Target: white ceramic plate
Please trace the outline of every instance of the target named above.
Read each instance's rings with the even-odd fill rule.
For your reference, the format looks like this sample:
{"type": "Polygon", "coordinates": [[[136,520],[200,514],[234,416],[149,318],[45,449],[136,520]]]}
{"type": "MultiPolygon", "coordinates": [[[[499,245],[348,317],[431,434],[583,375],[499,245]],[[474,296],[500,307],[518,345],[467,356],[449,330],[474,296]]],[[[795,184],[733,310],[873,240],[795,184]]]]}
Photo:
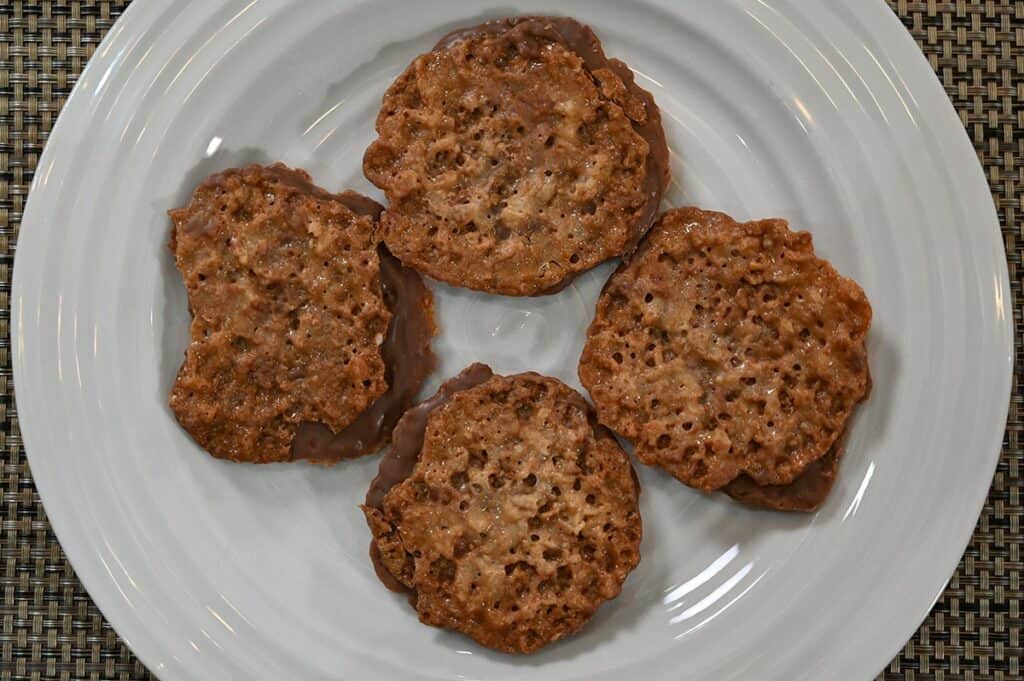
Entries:
{"type": "MultiPolygon", "coordinates": [[[[990,483],[1004,425],[1011,373],[1012,323],[1004,253],[988,188],[959,121],[917,46],[882,2],[773,0],[516,3],[318,0],[136,1],[111,31],[82,75],[40,160],[18,243],[12,324],[19,414],[34,477],[60,540],[95,601],[141,659],[165,681],[244,679],[758,679],[869,679],[883,667],[927,613],[963,551],[990,483]],[[183,204],[195,182],[212,171],[253,161],[281,160],[308,169],[325,188],[350,187],[380,196],[360,175],[361,159],[383,90],[411,59],[453,26],[550,7],[593,24],[610,54],[626,59],[662,107],[676,176],[667,205],[694,203],[745,218],[783,216],[813,233],[818,251],[864,285],[876,313],[868,345],[875,391],[856,416],[838,484],[824,509],[812,516],[757,512],[691,491],[654,470],[642,468],[643,560],[618,599],[604,607],[580,635],[526,658],[486,652],[460,636],[419,625],[407,603],[378,584],[367,559],[368,532],[356,507],[376,470],[376,457],[326,470],[303,465],[247,466],[218,462],[200,451],[174,422],[165,401],[187,339],[186,297],[167,250],[167,208],[183,204]]],[[[435,346],[443,362],[431,386],[476,359],[503,371],[538,370],[572,382],[585,326],[608,265],[556,296],[531,300],[489,297],[436,285],[442,333],[435,346]]]]}

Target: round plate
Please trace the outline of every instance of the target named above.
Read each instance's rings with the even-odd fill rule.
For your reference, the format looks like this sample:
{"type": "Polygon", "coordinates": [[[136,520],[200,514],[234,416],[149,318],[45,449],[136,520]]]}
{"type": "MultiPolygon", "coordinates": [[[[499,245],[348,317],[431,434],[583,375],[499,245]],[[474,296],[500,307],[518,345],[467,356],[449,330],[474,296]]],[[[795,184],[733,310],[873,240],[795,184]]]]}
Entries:
{"type": "MultiPolygon", "coordinates": [[[[592,24],[611,55],[624,58],[661,105],[676,178],[665,203],[720,209],[742,219],[780,215],[813,234],[818,251],[863,285],[876,311],[868,346],[875,391],[855,416],[838,486],[815,516],[759,512],[687,489],[655,470],[642,467],[643,559],[619,598],[603,607],[581,634],[526,658],[492,653],[459,636],[421,625],[403,598],[383,590],[367,561],[368,532],[357,506],[376,470],[376,457],[327,469],[302,465],[248,466],[213,460],[175,424],[166,399],[187,341],[186,295],[167,248],[168,208],[181,205],[202,176],[233,165],[279,160],[308,169],[322,187],[378,193],[361,176],[361,160],[384,89],[412,58],[451,28],[519,12],[545,12],[541,2],[274,0],[136,1],[110,32],[83,73],[40,160],[17,249],[12,328],[20,420],[32,471],[60,541],[97,604],[146,665],[163,679],[624,679],[870,679],[896,653],[931,607],[965,547],[992,476],[1004,425],[1011,373],[1012,337],[1008,274],[989,191],[960,122],[916,45],[882,2],[774,0],[600,2],[564,0],[558,10],[592,24]]],[[[436,285],[441,333],[434,346],[443,361],[429,388],[476,359],[505,372],[536,369],[578,385],[575,369],[586,325],[609,264],[554,297],[502,299],[436,285]]]]}

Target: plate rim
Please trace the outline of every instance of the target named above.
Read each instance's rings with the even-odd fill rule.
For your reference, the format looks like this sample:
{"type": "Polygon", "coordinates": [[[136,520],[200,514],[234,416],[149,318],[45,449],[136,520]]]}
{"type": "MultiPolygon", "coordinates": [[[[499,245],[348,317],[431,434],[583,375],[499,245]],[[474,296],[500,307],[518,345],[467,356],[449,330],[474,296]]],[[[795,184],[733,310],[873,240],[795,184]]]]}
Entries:
{"type": "MultiPolygon", "coordinates": [[[[914,85],[940,95],[945,104],[932,113],[944,127],[953,127],[960,134],[950,134],[948,142],[956,147],[950,151],[964,158],[962,165],[956,165],[962,172],[961,180],[972,185],[964,194],[980,192],[989,200],[984,202],[984,216],[985,228],[977,231],[989,233],[989,238],[994,238],[1001,258],[998,269],[999,285],[1006,295],[1002,302],[1003,313],[1002,338],[1008,353],[1000,388],[1000,404],[1005,404],[998,432],[989,435],[990,444],[981,454],[987,457],[985,468],[991,471],[988,485],[979,492],[975,492],[972,507],[976,510],[970,515],[971,521],[956,543],[960,548],[948,570],[948,575],[936,589],[933,597],[915,616],[916,623],[899,640],[892,643],[888,657],[876,671],[876,675],[884,671],[890,660],[894,659],[905,644],[912,639],[942,596],[960,564],[969,546],[989,495],[1002,453],[1002,445],[1008,423],[1016,348],[1014,328],[1014,302],[1006,253],[1006,243],[1002,233],[1002,224],[982,162],[952,100],[924,52],[896,14],[884,0],[877,0],[870,8],[882,11],[881,22],[888,24],[889,29],[898,29],[905,39],[892,41],[892,49],[898,49],[905,60],[901,67],[916,70],[914,85]]],[[[905,87],[912,92],[912,83],[906,82],[905,87]]]]}
{"type": "MultiPolygon", "coordinates": [[[[984,227],[976,228],[985,250],[997,245],[1002,257],[998,270],[999,284],[1006,295],[1002,303],[1002,334],[992,334],[1009,351],[1001,385],[994,388],[1005,405],[999,432],[987,435],[990,445],[976,455],[985,457],[983,466],[993,472],[986,487],[973,492],[969,525],[963,513],[964,527],[948,545],[960,547],[930,602],[915,612],[913,621],[901,639],[891,641],[887,657],[875,671],[880,673],[918,629],[942,595],[968,547],[987,498],[1001,454],[1011,396],[1015,356],[1014,303],[1000,219],[981,161],[948,94],[921,48],[885,0],[857,4],[849,10],[860,13],[873,25],[892,33],[898,28],[902,36],[886,45],[900,55],[899,69],[913,72],[905,86],[909,92],[941,97],[945,105],[931,112],[931,121],[948,135],[948,152],[963,159],[954,166],[967,195],[985,195],[984,214],[971,214],[984,227]]],[[[162,646],[143,619],[122,608],[113,607],[115,603],[95,565],[88,560],[92,544],[82,541],[71,531],[72,519],[59,511],[53,516],[49,510],[61,508],[54,483],[31,476],[56,538],[94,604],[137,658],[151,671],[162,646]],[[103,605],[92,593],[102,593],[103,605]],[[131,640],[121,632],[132,630],[131,640]]],[[[157,15],[158,0],[134,0],[110,28],[86,64],[52,128],[37,163],[20,224],[18,242],[25,240],[25,227],[45,217],[41,197],[41,170],[57,162],[54,139],[66,137],[85,98],[83,85],[93,74],[110,68],[118,53],[113,47],[128,40],[152,24],[157,15]]],[[[32,324],[23,320],[26,311],[22,300],[29,277],[16,242],[12,276],[10,315],[11,360],[14,396],[30,392],[31,378],[23,355],[32,324]]],[[[16,407],[25,456],[31,468],[34,448],[30,443],[38,429],[45,426],[42,415],[30,416],[16,407]]],[[[171,678],[187,678],[191,666],[169,658],[159,671],[171,678]]]]}

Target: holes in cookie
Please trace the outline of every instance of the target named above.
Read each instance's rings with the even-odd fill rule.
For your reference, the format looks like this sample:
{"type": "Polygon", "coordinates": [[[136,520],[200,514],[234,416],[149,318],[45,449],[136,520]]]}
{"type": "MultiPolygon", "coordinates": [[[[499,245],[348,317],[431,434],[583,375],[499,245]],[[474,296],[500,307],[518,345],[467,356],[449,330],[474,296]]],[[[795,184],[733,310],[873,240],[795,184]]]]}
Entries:
{"type": "Polygon", "coordinates": [[[481,450],[476,452],[472,452],[469,457],[469,464],[471,468],[478,469],[482,469],[486,464],[488,460],[488,454],[486,450],[481,450]]]}
{"type": "Polygon", "coordinates": [[[644,300],[646,303],[650,303],[653,301],[654,297],[652,293],[649,292],[645,294],[644,300]]]}
{"type": "Polygon", "coordinates": [[[455,542],[453,549],[453,554],[455,558],[461,558],[467,554],[472,549],[472,545],[465,535],[460,535],[455,542]]]}
{"type": "Polygon", "coordinates": [[[527,486],[532,487],[536,485],[537,479],[536,474],[530,473],[523,481],[527,486]]]}
{"type": "Polygon", "coordinates": [[[592,505],[596,504],[596,496],[593,494],[588,494],[585,499],[585,501],[588,505],[592,505]]]}
{"type": "Polygon", "coordinates": [[[794,404],[792,398],[786,390],[782,390],[779,394],[779,401],[782,411],[787,414],[792,414],[794,411],[794,404]]]}
{"type": "Polygon", "coordinates": [[[451,485],[456,489],[462,490],[469,480],[467,473],[463,471],[457,471],[450,476],[451,485]]]}
{"type": "Polygon", "coordinates": [[[543,551],[542,555],[545,561],[553,561],[561,559],[563,554],[562,550],[557,548],[548,548],[543,551]]]}
{"type": "Polygon", "coordinates": [[[496,474],[491,473],[488,478],[490,486],[495,490],[500,489],[504,486],[505,482],[505,478],[496,474]]]}
{"type": "Polygon", "coordinates": [[[589,475],[593,470],[585,452],[580,452],[576,458],[576,464],[580,471],[585,475],[589,475]]]}
{"type": "Polygon", "coordinates": [[[615,352],[612,356],[614,361],[618,364],[622,364],[624,360],[623,354],[619,352],[615,352]]]}
{"type": "Polygon", "coordinates": [[[662,434],[657,438],[656,443],[656,447],[663,450],[669,447],[671,443],[671,437],[667,434],[662,434]]]}
{"type": "Polygon", "coordinates": [[[447,583],[454,581],[456,570],[455,564],[450,560],[444,557],[439,557],[432,562],[430,569],[432,574],[438,581],[447,583]]]}

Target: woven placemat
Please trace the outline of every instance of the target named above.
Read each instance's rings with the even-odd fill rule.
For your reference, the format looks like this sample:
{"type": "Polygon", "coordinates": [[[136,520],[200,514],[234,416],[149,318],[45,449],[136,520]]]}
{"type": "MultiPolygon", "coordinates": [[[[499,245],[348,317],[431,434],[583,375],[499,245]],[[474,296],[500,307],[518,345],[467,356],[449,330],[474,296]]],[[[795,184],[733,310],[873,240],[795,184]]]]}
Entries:
{"type": "MultiPolygon", "coordinates": [[[[137,660],[108,625],[76,577],[49,526],[24,455],[12,393],[9,330],[10,280],[20,219],[37,161],[50,129],[87,59],[128,2],[0,0],[0,467],[0,681],[56,679],[130,680],[155,678],[137,660]]],[[[1007,681],[1023,678],[1022,619],[1022,466],[1024,462],[1024,372],[1018,362],[1001,461],[975,534],[945,593],[912,640],[878,678],[885,681],[962,679],[1007,681]]],[[[1024,2],[1012,0],[940,1],[888,0],[926,54],[953,101],[985,167],[1002,224],[1012,284],[1018,344],[1024,335],[1021,322],[1024,191],[1024,2]]]]}

